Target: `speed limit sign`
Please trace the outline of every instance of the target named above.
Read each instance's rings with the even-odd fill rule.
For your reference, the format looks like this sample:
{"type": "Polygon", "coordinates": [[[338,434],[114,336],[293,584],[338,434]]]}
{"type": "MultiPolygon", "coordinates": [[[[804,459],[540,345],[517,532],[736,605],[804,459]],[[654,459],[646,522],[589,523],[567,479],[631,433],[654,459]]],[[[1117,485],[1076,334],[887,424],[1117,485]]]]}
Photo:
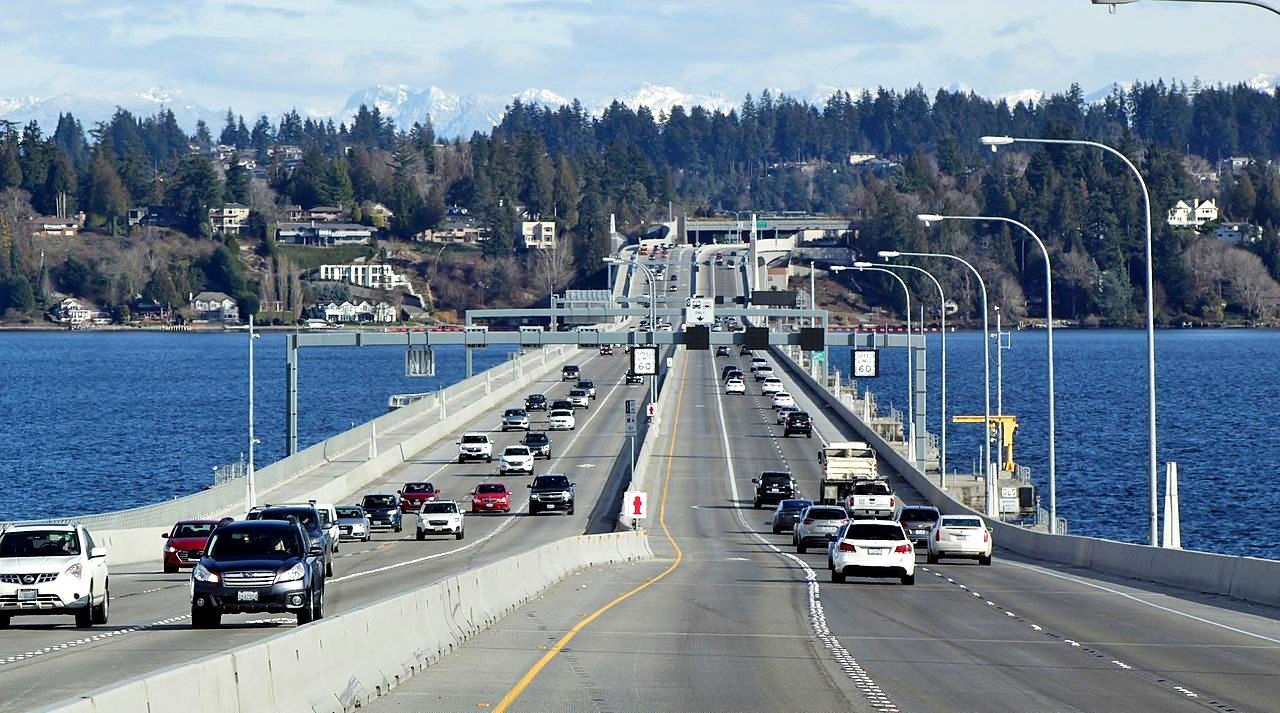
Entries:
{"type": "Polygon", "coordinates": [[[851,357],[852,363],[852,367],[851,371],[854,378],[873,378],[878,377],[878,350],[874,349],[853,349],[851,357]]]}

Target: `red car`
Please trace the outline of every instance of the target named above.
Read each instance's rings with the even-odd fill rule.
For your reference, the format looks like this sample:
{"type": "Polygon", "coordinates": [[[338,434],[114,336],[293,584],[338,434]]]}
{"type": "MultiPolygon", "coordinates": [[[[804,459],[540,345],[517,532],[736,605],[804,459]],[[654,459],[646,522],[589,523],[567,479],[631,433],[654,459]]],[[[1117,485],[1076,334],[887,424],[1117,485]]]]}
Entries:
{"type": "Polygon", "coordinates": [[[511,493],[503,483],[482,483],[476,486],[475,492],[471,494],[471,512],[511,512],[511,493]]]}
{"type": "Polygon", "coordinates": [[[419,511],[423,503],[434,501],[443,495],[441,491],[437,490],[433,484],[428,482],[411,482],[405,484],[398,493],[402,511],[408,513],[415,513],[419,511]]]}
{"type": "Polygon", "coordinates": [[[610,345],[602,345],[599,349],[599,356],[613,356],[613,347],[610,345]]]}
{"type": "Polygon", "coordinates": [[[176,523],[171,530],[163,535],[166,541],[163,551],[163,572],[168,573],[175,573],[184,567],[193,567],[201,558],[210,535],[218,524],[218,520],[190,520],[176,523]]]}

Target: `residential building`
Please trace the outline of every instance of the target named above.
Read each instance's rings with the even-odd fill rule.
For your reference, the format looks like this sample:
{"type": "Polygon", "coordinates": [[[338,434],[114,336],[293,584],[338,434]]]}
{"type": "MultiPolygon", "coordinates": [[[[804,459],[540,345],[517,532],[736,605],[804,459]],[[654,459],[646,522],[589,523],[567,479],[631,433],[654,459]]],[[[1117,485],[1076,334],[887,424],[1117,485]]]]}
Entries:
{"type": "Polygon", "coordinates": [[[317,306],[312,310],[316,317],[323,319],[327,322],[337,322],[341,323],[358,322],[392,323],[398,321],[399,311],[395,306],[385,302],[373,303],[366,301],[355,303],[346,300],[341,304],[334,302],[317,306]]]}
{"type": "Polygon", "coordinates": [[[1190,206],[1184,201],[1180,201],[1167,213],[1167,222],[1170,226],[1179,227],[1199,227],[1211,221],[1219,219],[1219,211],[1213,200],[1203,201],[1196,199],[1190,206]]]}
{"type": "Polygon", "coordinates": [[[427,230],[420,234],[419,238],[424,241],[433,242],[472,244],[477,244],[488,239],[488,231],[472,220],[449,220],[440,228],[427,230]]]}
{"type": "Polygon", "coordinates": [[[305,220],[320,222],[336,222],[342,219],[346,215],[346,211],[339,207],[333,206],[317,206],[307,210],[305,220]]]}
{"type": "Polygon", "coordinates": [[[32,230],[31,235],[40,237],[59,236],[75,237],[84,223],[85,215],[82,211],[72,218],[62,218],[50,216],[38,216],[30,220],[32,230]]]}
{"type": "Polygon", "coordinates": [[[172,310],[167,306],[153,300],[138,298],[130,307],[131,317],[136,321],[172,322],[172,310]]]}
{"type": "Polygon", "coordinates": [[[268,148],[268,156],[279,159],[286,164],[302,161],[304,153],[301,147],[290,145],[279,145],[268,148]]]}
{"type": "Polygon", "coordinates": [[[237,236],[241,234],[242,230],[248,222],[250,211],[249,207],[238,203],[227,203],[221,208],[209,208],[209,216],[212,226],[213,234],[221,236],[237,236]]]}
{"type": "Polygon", "coordinates": [[[555,221],[523,221],[520,227],[526,249],[554,249],[556,245],[555,221]]]}
{"type": "Polygon", "coordinates": [[[325,246],[368,244],[376,230],[368,226],[346,223],[320,223],[282,222],[278,224],[276,236],[278,242],[306,245],[325,246]]]}
{"type": "Polygon", "coordinates": [[[1229,175],[1236,176],[1246,171],[1254,162],[1253,158],[1234,156],[1221,159],[1218,164],[1218,171],[1220,175],[1225,176],[1229,175]]]}
{"type": "Polygon", "coordinates": [[[1252,244],[1262,241],[1262,228],[1244,223],[1222,223],[1215,228],[1213,234],[1215,238],[1225,243],[1236,245],[1252,244]]]}
{"type": "Polygon", "coordinates": [[[346,282],[364,287],[376,289],[392,289],[398,287],[409,287],[409,282],[404,276],[395,272],[390,265],[353,263],[346,265],[321,265],[319,272],[319,279],[326,281],[337,281],[346,282]]]}
{"type": "Polygon", "coordinates": [[[196,320],[222,322],[238,322],[240,319],[237,302],[225,293],[213,291],[204,291],[190,298],[190,304],[196,320]]]}
{"type": "Polygon", "coordinates": [[[110,324],[110,314],[87,301],[71,297],[63,298],[50,312],[50,316],[56,321],[74,327],[96,324],[110,324]]]}
{"type": "Polygon", "coordinates": [[[877,158],[875,154],[855,153],[849,155],[849,164],[855,166],[871,161],[877,158]]]}
{"type": "Polygon", "coordinates": [[[370,204],[366,202],[365,214],[371,216],[377,216],[385,220],[389,220],[394,217],[395,213],[381,203],[375,202],[370,204]]]}
{"type": "Polygon", "coordinates": [[[127,223],[128,227],[139,226],[167,227],[173,224],[171,208],[160,205],[141,206],[130,209],[127,214],[127,223]]]}
{"type": "Polygon", "coordinates": [[[280,207],[280,213],[284,221],[289,222],[306,222],[306,211],[296,204],[288,204],[280,207]]]}

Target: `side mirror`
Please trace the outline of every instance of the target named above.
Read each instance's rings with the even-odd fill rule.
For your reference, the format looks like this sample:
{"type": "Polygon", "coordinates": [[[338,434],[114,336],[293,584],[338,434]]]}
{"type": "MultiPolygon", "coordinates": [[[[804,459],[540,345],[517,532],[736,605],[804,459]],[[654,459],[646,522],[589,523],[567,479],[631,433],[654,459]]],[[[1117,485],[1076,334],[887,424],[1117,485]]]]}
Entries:
{"type": "Polygon", "coordinates": [[[751,483],[756,484],[758,484],[758,479],[753,479],[752,478],[751,483]]]}
{"type": "Polygon", "coordinates": [[[162,538],[167,539],[170,537],[170,533],[164,533],[163,535],[162,533],[162,538]]]}
{"type": "Polygon", "coordinates": [[[322,544],[312,544],[310,547],[308,552],[310,556],[320,556],[324,554],[325,549],[322,544]]]}
{"type": "Polygon", "coordinates": [[[530,484],[526,484],[526,488],[532,489],[532,485],[530,484]]]}
{"type": "Polygon", "coordinates": [[[90,550],[90,559],[105,558],[108,553],[107,547],[97,546],[90,550]]]}

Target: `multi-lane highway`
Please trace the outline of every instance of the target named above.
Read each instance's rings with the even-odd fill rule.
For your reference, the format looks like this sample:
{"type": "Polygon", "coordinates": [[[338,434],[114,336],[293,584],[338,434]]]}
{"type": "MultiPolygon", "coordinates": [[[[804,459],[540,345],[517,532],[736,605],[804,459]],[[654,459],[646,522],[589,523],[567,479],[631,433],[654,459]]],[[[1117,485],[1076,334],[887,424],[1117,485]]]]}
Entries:
{"type": "MultiPolygon", "coordinates": [[[[787,536],[770,534],[767,511],[751,510],[751,478],[768,469],[789,469],[807,493],[817,492],[817,443],[852,436],[784,378],[819,428],[814,439],[782,439],[771,410],[752,384],[746,396],[725,396],[718,380],[720,360],[704,352],[681,355],[685,362],[673,378],[662,435],[657,439],[651,537],[658,560],[581,572],[376,703],[373,710],[610,711],[771,710],[962,711],[1270,711],[1280,699],[1280,613],[1271,609],[1014,558],[999,550],[991,568],[966,563],[920,564],[914,587],[889,579],[830,584],[824,552],[796,555],[787,536]]],[[[895,488],[909,500],[919,498],[896,476],[895,488]]],[[[720,279],[720,290],[731,290],[737,281],[720,279]]]]}
{"type": "MultiPolygon", "coordinates": [[[[503,447],[518,442],[523,432],[500,432],[500,408],[470,423],[459,423],[449,438],[415,457],[412,462],[343,500],[354,503],[365,492],[395,492],[404,482],[427,479],[443,490],[444,497],[462,500],[481,481],[503,481],[513,492],[512,514],[467,515],[465,540],[456,541],[450,536],[416,541],[411,518],[406,518],[403,533],[378,533],[370,543],[344,543],[335,559],[335,575],[327,581],[326,614],[333,615],[436,581],[452,574],[585,531],[589,511],[600,496],[604,482],[624,444],[624,400],[642,398],[643,387],[623,384],[628,358],[620,349],[610,358],[585,349],[573,362],[582,367],[582,378],[595,380],[599,397],[577,415],[577,430],[551,433],[554,459],[535,461],[535,472],[566,472],[576,483],[578,507],[575,515],[527,515],[527,475],[498,476],[497,457],[503,447]],[[494,462],[457,464],[457,437],[469,430],[489,431],[494,443],[494,462]]],[[[292,617],[227,616],[220,631],[190,629],[189,573],[168,575],[160,573],[161,540],[157,539],[155,563],[114,569],[111,574],[113,599],[110,624],[85,631],[72,628],[67,617],[18,617],[0,637],[0,711],[24,711],[147,672],[260,639],[294,625],[292,617]]],[[[549,399],[564,398],[572,384],[560,382],[556,371],[530,390],[546,393],[549,399]]],[[[678,250],[671,253],[681,292],[692,282],[687,264],[691,251],[678,250]]],[[[530,414],[535,431],[544,425],[546,412],[530,414]]],[[[643,275],[637,275],[633,294],[645,292],[643,275]]],[[[523,405],[523,394],[502,407],[523,405]]]]}

